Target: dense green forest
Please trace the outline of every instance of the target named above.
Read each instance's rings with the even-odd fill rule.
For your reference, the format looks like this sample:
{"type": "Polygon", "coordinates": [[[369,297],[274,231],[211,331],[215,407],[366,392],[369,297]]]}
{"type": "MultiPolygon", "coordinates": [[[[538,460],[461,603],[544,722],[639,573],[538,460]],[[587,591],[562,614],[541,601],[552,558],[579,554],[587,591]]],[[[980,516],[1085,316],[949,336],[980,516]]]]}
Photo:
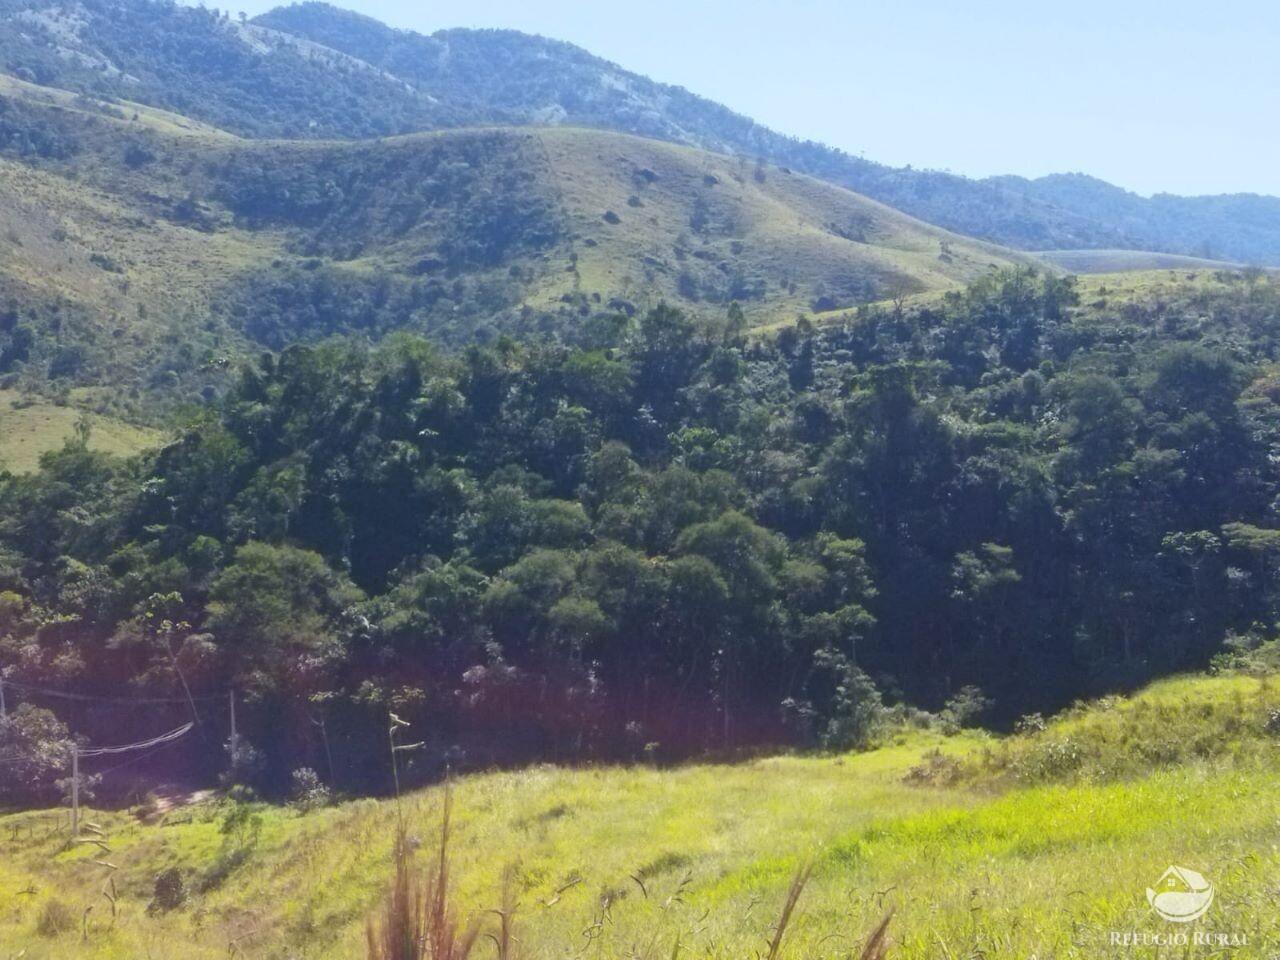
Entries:
{"type": "MultiPolygon", "coordinates": [[[[771,338],[745,334],[737,307],[711,321],[666,308],[594,318],[539,341],[497,340],[450,353],[403,333],[373,345],[340,340],[294,345],[244,366],[226,395],[193,414],[167,447],[122,462],[88,450],[83,431],[32,475],[0,479],[0,657],[11,711],[2,748],[59,743],[58,726],[35,703],[99,742],[150,732],[199,712],[203,741],[163,762],[204,774],[225,768],[226,693],[242,700],[237,776],[279,789],[298,766],[324,770],[342,788],[383,782],[387,710],[411,721],[427,742],[410,775],[536,759],[676,758],[766,744],[844,747],[866,742],[889,713],[921,708],[998,723],[1208,660],[1226,645],[1248,646],[1276,621],[1280,431],[1280,284],[1251,272],[1168,288],[1163,296],[1082,302],[1073,279],[1009,269],[926,307],[865,307],[840,324],[788,326],[771,338]]],[[[50,791],[49,770],[35,763],[10,791],[50,791]]]]}

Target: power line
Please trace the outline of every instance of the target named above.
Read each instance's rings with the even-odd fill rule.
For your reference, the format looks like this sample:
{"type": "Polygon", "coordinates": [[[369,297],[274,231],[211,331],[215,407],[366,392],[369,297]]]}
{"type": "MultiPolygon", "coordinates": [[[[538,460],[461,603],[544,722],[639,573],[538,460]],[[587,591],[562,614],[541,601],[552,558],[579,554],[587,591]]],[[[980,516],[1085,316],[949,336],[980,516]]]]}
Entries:
{"type": "Polygon", "coordinates": [[[96,772],[103,777],[151,757],[170,746],[174,741],[169,741],[122,762],[102,770],[96,772]]]}
{"type": "MultiPolygon", "coordinates": [[[[32,686],[11,680],[4,680],[4,686],[30,694],[72,701],[110,703],[124,705],[149,704],[186,704],[191,701],[185,697],[114,697],[73,693],[32,686]]],[[[190,698],[199,702],[210,702],[222,699],[222,694],[190,698]]]]}
{"type": "Polygon", "coordinates": [[[79,800],[80,788],[79,764],[81,759],[151,750],[176,741],[195,727],[194,721],[152,739],[119,746],[81,749],[77,743],[72,745],[71,789],[72,793],[72,839],[78,841],[79,837],[80,804],[79,800]]]}
{"type": "Polygon", "coordinates": [[[194,722],[188,722],[182,726],[152,739],[119,746],[78,749],[78,755],[82,758],[87,758],[126,753],[166,744],[180,738],[194,728],[194,722]]]}
{"type": "MultiPolygon", "coordinates": [[[[190,723],[183,727],[151,740],[119,747],[85,749],[80,751],[80,758],[113,755],[151,747],[146,754],[99,772],[105,775],[144,758],[175,742],[195,725],[190,723]]],[[[21,755],[0,757],[0,763],[26,762],[31,758],[21,755]]]]}

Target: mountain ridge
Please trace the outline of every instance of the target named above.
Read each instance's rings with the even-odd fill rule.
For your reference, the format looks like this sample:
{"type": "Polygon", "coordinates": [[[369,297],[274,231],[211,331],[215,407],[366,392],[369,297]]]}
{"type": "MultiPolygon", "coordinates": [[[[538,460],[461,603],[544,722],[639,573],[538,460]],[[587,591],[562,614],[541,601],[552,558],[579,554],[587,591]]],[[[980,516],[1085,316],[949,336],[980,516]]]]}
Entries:
{"type": "MultiPolygon", "coordinates": [[[[440,30],[429,36],[392,28],[365,16],[314,1],[271,10],[255,20],[349,52],[398,76],[414,77],[410,52],[416,51],[418,71],[423,71],[424,39],[445,47],[489,35],[533,48],[519,63],[522,81],[558,52],[579,69],[596,69],[607,87],[624,89],[638,105],[662,103],[666,115],[642,118],[630,132],[688,143],[713,151],[757,156],[831,181],[956,232],[1024,249],[1056,249],[1124,247],[1249,261],[1248,251],[1262,249],[1280,237],[1249,235],[1245,248],[1215,242],[1212,225],[1197,222],[1197,206],[1218,206],[1257,200],[1280,225],[1280,199],[1254,194],[1184,197],[1162,194],[1148,199],[1088,175],[1094,191],[1072,195],[1058,185],[1082,175],[1054,174],[1034,180],[1013,176],[973,179],[933,170],[894,169],[815,142],[786,137],[743,115],[679,87],[650,80],[566,42],[509,31],[440,30]],[[1009,222],[985,222],[965,209],[966,201],[1018,206],[1045,225],[1037,228],[1009,222]],[[1123,198],[1124,217],[1108,222],[1104,191],[1123,198]],[[1152,221],[1175,241],[1162,245],[1151,230],[1152,221]]],[[[520,83],[522,96],[538,84],[520,83]]],[[[1279,243],[1273,261],[1280,263],[1279,243]]]]}
{"type": "Polygon", "coordinates": [[[0,217],[8,226],[0,254],[0,374],[38,392],[58,382],[114,385],[142,405],[147,397],[195,402],[216,384],[227,358],[339,334],[372,339],[406,328],[454,346],[507,334],[579,338],[596,321],[668,302],[714,320],[738,303],[740,323],[762,325],[803,314],[847,309],[870,301],[958,288],[997,267],[1032,263],[1034,258],[947,232],[824,181],[664,141],[599,130],[564,127],[494,127],[433,131],[364,142],[243,139],[156,109],[54,91],[0,75],[0,217]]]}
{"type": "Polygon", "coordinates": [[[283,7],[243,23],[224,13],[143,0],[81,0],[67,6],[48,0],[0,0],[0,22],[15,26],[0,36],[0,67],[24,79],[101,96],[128,97],[191,116],[246,136],[300,139],[367,138],[423,130],[498,124],[587,126],[664,139],[786,167],[833,182],[951,231],[1022,249],[1136,249],[1280,265],[1280,199],[1265,197],[1144,198],[1127,194],[1117,215],[1115,195],[1088,190],[1063,191],[1054,178],[996,177],[978,181],[939,171],[891,168],[809,141],[784,136],[705,98],[633,73],[565,42],[509,31],[444,30],[428,36],[389,27],[366,17],[316,2],[283,7]]]}

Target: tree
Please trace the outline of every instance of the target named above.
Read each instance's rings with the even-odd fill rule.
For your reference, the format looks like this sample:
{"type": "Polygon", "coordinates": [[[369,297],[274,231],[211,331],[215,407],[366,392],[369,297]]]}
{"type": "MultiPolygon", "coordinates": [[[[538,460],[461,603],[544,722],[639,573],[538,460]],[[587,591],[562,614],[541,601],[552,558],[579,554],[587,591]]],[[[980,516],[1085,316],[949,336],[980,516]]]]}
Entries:
{"type": "Polygon", "coordinates": [[[1063,433],[1069,445],[1060,462],[1067,468],[1085,478],[1090,478],[1125,459],[1131,450],[1133,417],[1121,387],[1110,377],[1094,374],[1062,379],[1055,382],[1055,393],[1064,398],[1066,418],[1063,433]]]}
{"type": "Polygon", "coordinates": [[[56,780],[69,775],[74,741],[66,725],[48,710],[23,703],[0,720],[0,757],[3,761],[4,776],[0,778],[0,799],[9,802],[33,803],[54,800],[58,795],[56,780]]]}
{"type": "Polygon", "coordinates": [[[270,689],[298,685],[308,690],[313,674],[342,657],[344,640],[339,619],[363,596],[344,576],[331,569],[319,554],[294,547],[252,542],[237,549],[233,562],[222,571],[212,585],[207,611],[207,626],[222,648],[231,654],[235,674],[253,685],[270,689]]]}

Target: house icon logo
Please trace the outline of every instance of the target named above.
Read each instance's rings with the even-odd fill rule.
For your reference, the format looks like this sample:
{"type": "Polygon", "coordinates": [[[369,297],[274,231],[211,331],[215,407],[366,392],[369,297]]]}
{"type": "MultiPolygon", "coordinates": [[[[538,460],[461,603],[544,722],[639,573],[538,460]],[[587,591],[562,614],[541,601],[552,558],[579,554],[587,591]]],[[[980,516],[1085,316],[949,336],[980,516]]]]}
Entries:
{"type": "Polygon", "coordinates": [[[1164,919],[1175,922],[1188,922],[1198,919],[1207,912],[1213,901],[1215,893],[1213,885],[1202,874],[1184,867],[1169,866],[1154,887],[1146,890],[1147,899],[1152,908],[1164,919]]]}

